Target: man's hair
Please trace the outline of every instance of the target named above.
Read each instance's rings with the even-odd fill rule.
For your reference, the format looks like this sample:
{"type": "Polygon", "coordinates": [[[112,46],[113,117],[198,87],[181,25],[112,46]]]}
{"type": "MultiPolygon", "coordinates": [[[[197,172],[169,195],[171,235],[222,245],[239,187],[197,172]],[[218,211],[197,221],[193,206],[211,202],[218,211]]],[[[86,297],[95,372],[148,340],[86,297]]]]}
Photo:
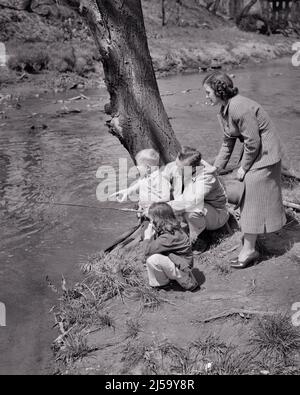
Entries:
{"type": "Polygon", "coordinates": [[[152,149],[144,149],[138,152],[138,153],[135,158],[137,164],[139,165],[158,166],[159,164],[160,157],[158,152],[155,150],[151,148],[152,149]]]}
{"type": "Polygon", "coordinates": [[[188,146],[184,146],[178,154],[177,158],[179,159],[177,160],[184,161],[188,167],[189,166],[195,167],[200,166],[201,161],[202,157],[201,152],[197,150],[194,148],[188,146]]]}
{"type": "Polygon", "coordinates": [[[155,229],[158,234],[167,233],[174,234],[175,230],[181,230],[180,224],[176,217],[172,208],[169,204],[162,202],[158,202],[152,204],[149,209],[148,214],[151,219],[152,219],[153,223],[155,229]]]}

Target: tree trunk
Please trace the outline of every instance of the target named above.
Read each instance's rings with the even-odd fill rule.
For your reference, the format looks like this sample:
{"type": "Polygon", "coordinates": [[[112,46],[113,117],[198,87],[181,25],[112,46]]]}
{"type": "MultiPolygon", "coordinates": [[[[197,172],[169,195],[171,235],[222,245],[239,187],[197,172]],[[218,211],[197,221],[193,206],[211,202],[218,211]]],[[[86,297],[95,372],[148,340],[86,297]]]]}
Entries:
{"type": "Polygon", "coordinates": [[[258,1],[256,0],[251,0],[242,10],[237,17],[236,21],[237,25],[241,22],[242,18],[244,18],[249,13],[251,9],[255,4],[258,1]]]}
{"type": "Polygon", "coordinates": [[[105,112],[112,117],[107,123],[110,132],[117,137],[133,158],[140,149],[153,147],[160,153],[163,164],[173,160],[180,148],[163,105],[159,92],[148,46],[140,0],[64,0],[66,4],[79,11],[90,29],[100,52],[105,75],[105,81],[110,97],[110,103],[105,105],[105,112]]]}
{"type": "Polygon", "coordinates": [[[162,26],[165,26],[166,24],[166,20],[165,5],[165,0],[161,0],[162,16],[162,26]]]}
{"type": "Polygon", "coordinates": [[[182,4],[181,0],[176,0],[176,7],[177,9],[176,22],[178,26],[180,23],[180,13],[182,4]]]}
{"type": "Polygon", "coordinates": [[[220,5],[220,0],[215,0],[214,4],[212,8],[212,12],[215,14],[216,14],[218,9],[220,5]]]}

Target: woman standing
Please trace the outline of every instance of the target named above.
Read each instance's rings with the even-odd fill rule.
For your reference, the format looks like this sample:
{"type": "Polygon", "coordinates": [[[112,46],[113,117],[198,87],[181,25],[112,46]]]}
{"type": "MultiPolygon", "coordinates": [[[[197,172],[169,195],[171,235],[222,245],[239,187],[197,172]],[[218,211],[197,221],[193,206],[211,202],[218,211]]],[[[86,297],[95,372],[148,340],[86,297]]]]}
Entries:
{"type": "Polygon", "coordinates": [[[243,240],[243,246],[239,255],[235,260],[231,261],[231,266],[235,268],[244,268],[258,259],[259,254],[255,249],[256,242],[258,234],[274,232],[280,230],[286,221],[282,200],[281,183],[281,155],[280,142],[274,125],[263,108],[256,102],[239,94],[230,77],[224,73],[215,72],[204,79],[203,84],[207,97],[211,105],[221,105],[219,117],[222,126],[224,137],[222,146],[214,164],[218,171],[225,168],[232,154],[237,138],[243,143],[243,154],[237,174],[238,179],[245,182],[245,193],[241,205],[241,228],[244,235],[243,240]]]}

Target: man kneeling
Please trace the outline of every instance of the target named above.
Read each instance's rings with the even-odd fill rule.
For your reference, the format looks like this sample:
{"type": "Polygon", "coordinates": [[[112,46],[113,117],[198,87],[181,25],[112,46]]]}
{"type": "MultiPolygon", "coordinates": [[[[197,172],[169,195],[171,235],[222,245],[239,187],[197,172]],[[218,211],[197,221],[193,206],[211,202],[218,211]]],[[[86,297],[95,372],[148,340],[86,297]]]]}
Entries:
{"type": "MultiPolygon", "coordinates": [[[[168,203],[173,209],[176,214],[182,213],[189,227],[190,241],[192,245],[199,244],[198,236],[205,230],[215,230],[220,228],[225,225],[229,218],[229,214],[226,206],[227,200],[225,191],[218,177],[215,173],[216,169],[203,160],[200,152],[190,147],[183,147],[176,160],[177,172],[181,173],[183,185],[182,192],[174,196],[174,200],[168,203]]],[[[205,251],[205,246],[199,248],[205,251]]]]}

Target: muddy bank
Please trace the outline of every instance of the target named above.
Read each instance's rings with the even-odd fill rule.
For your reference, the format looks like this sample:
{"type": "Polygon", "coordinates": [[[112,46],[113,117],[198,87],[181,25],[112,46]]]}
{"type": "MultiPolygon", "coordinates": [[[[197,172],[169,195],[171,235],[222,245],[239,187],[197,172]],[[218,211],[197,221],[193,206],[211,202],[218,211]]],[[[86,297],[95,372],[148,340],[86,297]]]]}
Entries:
{"type": "MultiPolygon", "coordinates": [[[[179,49],[170,47],[170,42],[166,39],[164,48],[155,48],[151,51],[154,67],[158,78],[179,74],[198,72],[212,71],[216,69],[231,70],[238,68],[245,68],[249,65],[266,63],[277,58],[289,56],[293,55],[292,45],[296,40],[279,38],[278,42],[270,43],[254,41],[258,38],[253,37],[253,41],[241,41],[238,45],[234,46],[229,42],[225,45],[215,42],[208,42],[201,46],[179,49]]],[[[101,64],[98,64],[96,73],[90,73],[86,76],[81,76],[74,72],[62,73],[55,71],[48,71],[38,74],[33,74],[25,73],[19,74],[7,69],[2,68],[1,81],[1,96],[11,94],[24,97],[31,96],[42,93],[53,92],[61,92],[74,89],[91,89],[104,87],[104,76],[101,64]]]]}

